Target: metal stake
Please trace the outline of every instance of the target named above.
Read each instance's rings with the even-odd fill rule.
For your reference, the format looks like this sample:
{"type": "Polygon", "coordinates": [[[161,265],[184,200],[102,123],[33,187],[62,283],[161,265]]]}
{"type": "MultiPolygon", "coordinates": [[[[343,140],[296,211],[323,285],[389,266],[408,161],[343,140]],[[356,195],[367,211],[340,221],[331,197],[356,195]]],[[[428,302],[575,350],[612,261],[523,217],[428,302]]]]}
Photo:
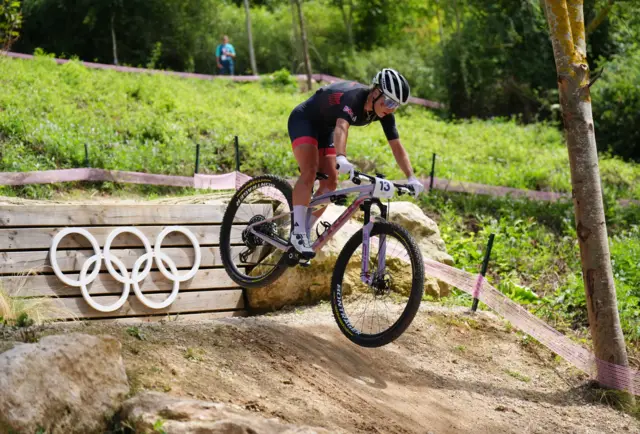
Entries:
{"type": "Polygon", "coordinates": [[[235,136],[234,141],[235,148],[236,166],[236,171],[239,172],[240,170],[240,158],[239,143],[238,136],[235,136]]]}
{"type": "MultiPolygon", "coordinates": [[[[485,277],[491,252],[494,239],[494,233],[490,234],[483,262],[481,272],[481,276],[485,277]]],[[[476,298],[474,298],[471,310],[474,312],[477,310],[479,300],[476,298]]]]}
{"type": "Polygon", "coordinates": [[[430,183],[429,190],[430,192],[433,188],[434,181],[435,167],[436,157],[436,153],[433,153],[432,160],[432,165],[430,177],[430,183]]]}

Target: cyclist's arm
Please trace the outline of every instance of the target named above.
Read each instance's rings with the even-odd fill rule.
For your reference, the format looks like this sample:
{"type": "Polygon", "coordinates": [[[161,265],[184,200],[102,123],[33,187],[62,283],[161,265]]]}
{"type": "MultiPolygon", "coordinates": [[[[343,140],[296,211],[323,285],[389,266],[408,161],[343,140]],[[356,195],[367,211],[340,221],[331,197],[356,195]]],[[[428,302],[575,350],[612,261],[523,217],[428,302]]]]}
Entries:
{"type": "Polygon", "coordinates": [[[336,155],[346,155],[346,146],[348,134],[348,130],[350,125],[349,122],[342,118],[338,118],[336,122],[336,126],[334,130],[333,140],[336,151],[336,155]]]}
{"type": "Polygon", "coordinates": [[[408,178],[413,175],[413,169],[408,155],[405,149],[401,143],[395,120],[395,116],[393,114],[389,114],[380,120],[382,126],[386,137],[391,148],[395,159],[400,168],[406,176],[408,178]]]}
{"type": "Polygon", "coordinates": [[[408,154],[398,138],[398,139],[389,140],[389,144],[392,150],[395,159],[400,168],[406,176],[408,178],[413,175],[413,171],[411,163],[408,154]]]}

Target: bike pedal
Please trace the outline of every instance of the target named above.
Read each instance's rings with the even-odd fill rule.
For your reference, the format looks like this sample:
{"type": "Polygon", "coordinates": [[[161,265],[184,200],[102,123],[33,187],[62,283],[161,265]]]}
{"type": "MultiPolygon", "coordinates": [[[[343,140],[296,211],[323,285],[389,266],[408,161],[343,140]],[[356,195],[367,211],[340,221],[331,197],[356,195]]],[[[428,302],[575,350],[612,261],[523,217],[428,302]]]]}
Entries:
{"type": "Polygon", "coordinates": [[[297,264],[304,268],[307,268],[311,266],[311,260],[307,260],[301,259],[299,263],[297,264]]]}
{"type": "Polygon", "coordinates": [[[302,259],[298,252],[292,247],[290,247],[288,251],[286,253],[286,264],[290,267],[292,267],[298,264],[302,259]]]}

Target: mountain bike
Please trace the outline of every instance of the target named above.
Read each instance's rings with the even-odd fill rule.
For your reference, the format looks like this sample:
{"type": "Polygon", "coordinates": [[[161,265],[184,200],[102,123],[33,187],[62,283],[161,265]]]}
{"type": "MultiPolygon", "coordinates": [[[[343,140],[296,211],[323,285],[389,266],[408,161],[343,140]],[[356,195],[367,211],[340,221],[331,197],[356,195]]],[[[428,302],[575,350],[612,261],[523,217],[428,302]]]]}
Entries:
{"type": "MultiPolygon", "coordinates": [[[[415,317],[423,295],[424,275],[422,255],[410,233],[398,224],[387,221],[389,207],[380,200],[413,192],[411,186],[391,182],[379,174],[372,176],[356,171],[350,180],[356,185],[318,196],[310,201],[308,217],[317,208],[332,203],[346,205],[348,194],[359,194],[332,224],[323,222],[324,233],[318,233],[312,247],[315,252],[319,251],[333,235],[339,231],[350,218],[360,210],[364,212],[363,227],[348,240],[338,255],[331,280],[331,304],[334,317],[342,333],[355,344],[366,347],[378,347],[390,343],[403,333],[415,317]],[[372,215],[374,205],[379,209],[379,215],[372,215]]],[[[292,229],[292,187],[285,179],[270,174],[250,179],[236,191],[225,212],[220,233],[220,249],[222,262],[231,279],[245,288],[261,287],[276,281],[288,267],[310,266],[289,243],[289,236],[292,229]]],[[[318,173],[316,179],[325,179],[326,175],[318,173]]]]}

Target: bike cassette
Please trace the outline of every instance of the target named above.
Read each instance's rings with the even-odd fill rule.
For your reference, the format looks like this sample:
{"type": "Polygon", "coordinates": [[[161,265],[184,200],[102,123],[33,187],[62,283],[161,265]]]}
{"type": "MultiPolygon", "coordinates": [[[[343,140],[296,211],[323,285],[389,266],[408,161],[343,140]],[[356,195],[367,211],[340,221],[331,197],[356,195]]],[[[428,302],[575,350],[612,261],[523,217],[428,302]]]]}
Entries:
{"type": "MultiPolygon", "coordinates": [[[[255,247],[260,246],[265,244],[265,241],[256,235],[250,232],[248,228],[243,231],[242,236],[243,243],[248,247],[255,249],[255,247]]],[[[259,224],[255,226],[255,230],[267,236],[272,237],[277,234],[277,225],[273,222],[264,222],[266,223],[259,224]]],[[[256,215],[250,219],[249,226],[255,223],[266,220],[266,217],[260,215],[256,215]]]]}

